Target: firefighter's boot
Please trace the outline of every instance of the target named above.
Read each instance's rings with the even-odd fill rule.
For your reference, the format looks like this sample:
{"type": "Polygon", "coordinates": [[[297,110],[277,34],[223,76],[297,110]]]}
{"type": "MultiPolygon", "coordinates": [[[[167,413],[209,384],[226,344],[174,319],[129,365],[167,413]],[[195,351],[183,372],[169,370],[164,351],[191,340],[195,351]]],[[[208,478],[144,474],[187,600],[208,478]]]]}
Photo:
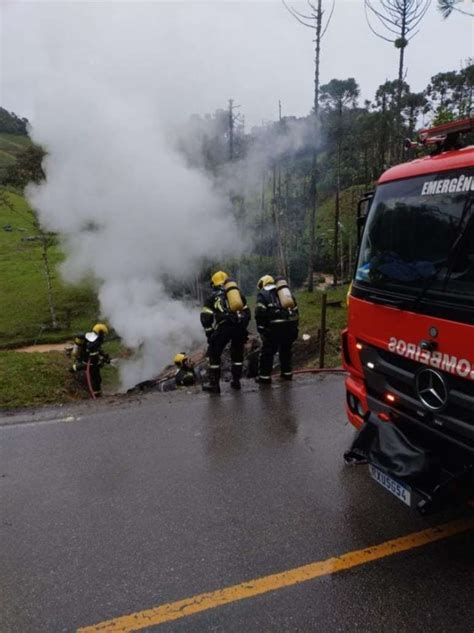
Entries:
{"type": "Polygon", "coordinates": [[[212,367],[212,365],[209,369],[209,378],[208,382],[203,384],[203,391],[215,394],[220,394],[220,383],[219,385],[220,377],[220,367],[212,367]]]}
{"type": "Polygon", "coordinates": [[[230,384],[231,388],[236,389],[234,390],[239,390],[241,389],[241,385],[240,381],[242,374],[242,367],[243,369],[242,363],[233,363],[232,366],[232,379],[230,384]]]}

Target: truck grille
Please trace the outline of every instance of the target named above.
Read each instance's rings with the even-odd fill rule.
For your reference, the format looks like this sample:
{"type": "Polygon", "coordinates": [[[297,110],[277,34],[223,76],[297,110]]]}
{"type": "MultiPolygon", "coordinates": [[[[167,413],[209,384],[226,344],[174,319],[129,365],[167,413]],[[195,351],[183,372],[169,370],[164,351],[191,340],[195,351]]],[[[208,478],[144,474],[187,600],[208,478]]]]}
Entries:
{"type": "Polygon", "coordinates": [[[387,408],[386,394],[390,393],[395,396],[395,402],[389,407],[403,414],[455,440],[474,448],[474,381],[461,378],[442,371],[436,370],[443,378],[447,389],[447,400],[442,409],[435,411],[424,405],[419,396],[416,386],[417,375],[428,366],[383,349],[372,346],[365,345],[361,351],[361,360],[363,364],[368,395],[372,402],[380,405],[380,411],[387,408]]]}

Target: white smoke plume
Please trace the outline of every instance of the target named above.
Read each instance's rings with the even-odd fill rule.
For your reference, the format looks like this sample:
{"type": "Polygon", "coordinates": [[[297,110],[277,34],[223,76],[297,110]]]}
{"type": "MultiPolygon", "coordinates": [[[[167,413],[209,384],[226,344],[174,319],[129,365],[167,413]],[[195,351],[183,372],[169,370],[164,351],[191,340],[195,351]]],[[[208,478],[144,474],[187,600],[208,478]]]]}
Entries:
{"type": "Polygon", "coordinates": [[[144,15],[135,25],[128,23],[125,8],[90,5],[38,5],[33,26],[28,27],[30,41],[24,69],[17,69],[23,88],[33,90],[35,100],[31,136],[49,152],[45,161],[46,183],[28,187],[27,194],[44,227],[60,234],[67,254],[62,271],[67,281],[75,282],[91,274],[97,281],[102,315],[117,331],[126,345],[138,351],[138,357],[122,367],[122,381],[125,388],[154,375],[178,352],[203,339],[197,309],[167,296],[164,279],[183,281],[195,278],[204,259],[210,256],[215,260],[237,254],[240,246],[228,200],[217,192],[204,174],[189,167],[174,148],[173,131],[180,119],[189,116],[181,96],[181,77],[170,75],[172,62],[160,42],[149,60],[141,35],[152,45],[152,32],[144,15]],[[126,56],[130,47],[133,63],[126,56]]]}
{"type": "MultiPolygon", "coordinates": [[[[319,121],[315,121],[313,117],[308,116],[304,118],[284,117],[281,122],[266,123],[252,129],[251,141],[246,144],[244,155],[230,163],[225,160],[216,173],[216,182],[219,190],[227,194],[236,194],[249,197],[254,196],[261,188],[262,173],[271,169],[273,165],[300,152],[322,146],[323,142],[319,121]]],[[[193,115],[181,128],[179,134],[178,147],[186,156],[191,165],[203,165],[206,161],[206,145],[212,136],[222,134],[221,121],[224,117],[224,126],[227,127],[228,113],[220,111],[214,118],[193,115]]],[[[220,147],[222,153],[227,159],[228,149],[220,147]]],[[[244,135],[244,141],[250,137],[244,135]]]]}
{"type": "Polygon", "coordinates": [[[321,147],[323,141],[321,135],[319,121],[315,122],[313,118],[309,117],[298,119],[291,117],[285,118],[280,122],[274,122],[253,130],[254,136],[254,141],[248,149],[245,157],[232,166],[226,166],[220,181],[220,186],[223,191],[237,191],[242,194],[251,195],[258,191],[261,186],[261,175],[263,171],[268,170],[275,164],[304,150],[312,149],[316,146],[321,147]]]}

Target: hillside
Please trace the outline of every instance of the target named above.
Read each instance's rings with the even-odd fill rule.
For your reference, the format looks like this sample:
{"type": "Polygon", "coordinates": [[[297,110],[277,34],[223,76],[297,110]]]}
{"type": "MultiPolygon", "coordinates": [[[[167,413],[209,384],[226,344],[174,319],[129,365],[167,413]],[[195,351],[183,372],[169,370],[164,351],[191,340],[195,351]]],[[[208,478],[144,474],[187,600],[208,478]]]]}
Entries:
{"type": "Polygon", "coordinates": [[[4,203],[0,205],[0,266],[2,273],[0,280],[0,347],[31,343],[35,341],[48,341],[63,340],[73,332],[86,329],[97,316],[97,302],[93,290],[86,284],[79,286],[66,286],[61,280],[57,268],[63,259],[63,255],[58,245],[54,244],[49,249],[50,264],[53,271],[53,294],[61,329],[51,330],[41,243],[35,239],[38,235],[31,212],[24,197],[13,193],[6,193],[4,203]]]}
{"type": "MultiPolygon", "coordinates": [[[[357,203],[367,188],[359,186],[354,186],[341,191],[340,198],[339,232],[338,236],[339,252],[339,264],[341,257],[341,243],[343,254],[343,267],[344,279],[348,280],[352,272],[357,252],[357,203]]],[[[320,272],[333,272],[335,217],[335,196],[330,196],[320,203],[317,213],[316,230],[316,237],[317,257],[320,272]]]]}

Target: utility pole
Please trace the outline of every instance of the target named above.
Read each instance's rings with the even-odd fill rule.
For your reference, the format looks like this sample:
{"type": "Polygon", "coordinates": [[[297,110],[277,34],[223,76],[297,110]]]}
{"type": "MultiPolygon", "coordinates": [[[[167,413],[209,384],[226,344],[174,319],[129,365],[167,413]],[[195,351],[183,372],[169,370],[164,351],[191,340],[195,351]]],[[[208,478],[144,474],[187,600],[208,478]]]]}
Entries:
{"type": "MultiPolygon", "coordinates": [[[[228,140],[229,162],[233,162],[236,158],[235,153],[235,125],[236,121],[242,122],[244,125],[244,119],[233,112],[241,106],[234,105],[234,101],[231,97],[228,101],[228,140]]],[[[245,214],[245,202],[243,197],[231,191],[230,196],[236,222],[240,225],[245,214]]],[[[236,273],[238,285],[240,283],[240,260],[237,264],[237,269],[236,273]]]]}
{"type": "Polygon", "coordinates": [[[232,162],[234,158],[234,123],[235,123],[233,111],[234,108],[233,103],[233,99],[229,99],[228,104],[228,118],[229,140],[229,160],[232,162]]]}
{"type": "MultiPolygon", "coordinates": [[[[286,256],[284,245],[285,241],[281,222],[282,218],[282,201],[281,178],[281,169],[280,158],[274,165],[274,197],[275,201],[274,208],[274,220],[276,232],[279,257],[279,273],[287,278],[288,274],[286,256]]],[[[281,127],[282,119],[282,107],[281,100],[278,101],[279,120],[279,124],[281,127]]]]}

